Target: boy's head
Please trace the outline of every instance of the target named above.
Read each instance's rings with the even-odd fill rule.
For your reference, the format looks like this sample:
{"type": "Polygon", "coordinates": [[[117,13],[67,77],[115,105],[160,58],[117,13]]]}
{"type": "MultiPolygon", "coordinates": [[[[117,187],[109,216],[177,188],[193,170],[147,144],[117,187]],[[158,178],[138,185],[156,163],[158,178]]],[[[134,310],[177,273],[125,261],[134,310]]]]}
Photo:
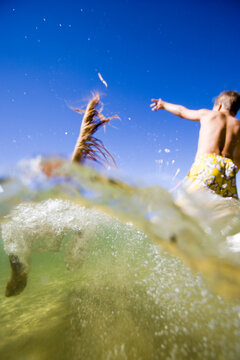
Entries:
{"type": "Polygon", "coordinates": [[[224,110],[228,110],[231,114],[236,115],[240,107],[240,94],[236,91],[225,91],[221,93],[220,94],[216,99],[214,104],[214,108],[218,107],[220,104],[224,110]]]}

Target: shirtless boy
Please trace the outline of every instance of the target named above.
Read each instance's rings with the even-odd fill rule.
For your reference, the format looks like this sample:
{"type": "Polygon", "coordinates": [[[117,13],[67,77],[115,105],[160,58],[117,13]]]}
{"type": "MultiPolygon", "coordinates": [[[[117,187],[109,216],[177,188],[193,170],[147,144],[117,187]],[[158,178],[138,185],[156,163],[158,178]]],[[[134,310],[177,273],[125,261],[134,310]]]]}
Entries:
{"type": "Polygon", "coordinates": [[[183,106],[173,104],[166,102],[161,99],[152,99],[151,107],[153,111],[164,109],[173,114],[185,119],[195,121],[200,121],[200,129],[197,153],[196,157],[188,176],[192,180],[194,185],[194,189],[201,187],[207,187],[224,197],[230,197],[238,199],[236,184],[236,174],[240,167],[240,122],[235,117],[240,107],[240,94],[235,91],[223,91],[216,99],[212,110],[203,109],[197,110],[190,110],[183,106]]]}

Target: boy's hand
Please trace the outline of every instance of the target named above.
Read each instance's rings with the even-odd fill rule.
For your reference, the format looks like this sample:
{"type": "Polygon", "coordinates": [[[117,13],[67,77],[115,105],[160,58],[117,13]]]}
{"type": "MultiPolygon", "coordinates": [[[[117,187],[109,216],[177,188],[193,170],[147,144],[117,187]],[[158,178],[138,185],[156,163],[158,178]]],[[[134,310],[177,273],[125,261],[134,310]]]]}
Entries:
{"type": "Polygon", "coordinates": [[[152,104],[150,106],[152,109],[152,111],[156,111],[160,109],[164,109],[164,101],[161,99],[152,99],[152,104]]]}

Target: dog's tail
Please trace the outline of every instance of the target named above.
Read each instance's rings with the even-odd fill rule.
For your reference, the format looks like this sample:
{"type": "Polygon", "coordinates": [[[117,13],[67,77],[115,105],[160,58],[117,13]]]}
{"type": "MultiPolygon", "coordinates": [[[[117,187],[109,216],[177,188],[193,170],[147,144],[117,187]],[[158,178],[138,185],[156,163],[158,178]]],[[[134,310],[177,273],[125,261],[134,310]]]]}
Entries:
{"type": "Polygon", "coordinates": [[[80,133],[75,146],[72,156],[72,161],[74,162],[83,163],[85,159],[90,159],[94,161],[116,167],[115,161],[113,157],[110,153],[105,147],[102,141],[94,137],[93,134],[97,131],[99,127],[104,126],[113,118],[119,118],[116,115],[108,118],[105,118],[101,111],[97,109],[100,104],[100,96],[97,94],[95,94],[88,104],[86,110],[81,110],[77,108],[71,108],[78,113],[84,114],[80,130],[80,133]]]}

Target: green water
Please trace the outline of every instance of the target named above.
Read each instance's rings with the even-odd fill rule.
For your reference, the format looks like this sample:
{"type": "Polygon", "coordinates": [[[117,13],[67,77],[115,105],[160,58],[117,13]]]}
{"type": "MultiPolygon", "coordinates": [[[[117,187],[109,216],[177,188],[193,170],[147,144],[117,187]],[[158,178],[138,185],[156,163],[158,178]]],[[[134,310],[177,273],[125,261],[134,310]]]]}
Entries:
{"type": "MultiPolygon", "coordinates": [[[[219,285],[218,289],[225,288],[228,278],[222,279],[222,272],[216,266],[209,268],[210,262],[226,265],[227,260],[234,276],[238,270],[238,254],[227,252],[221,259],[219,247],[213,252],[217,237],[211,237],[213,242],[205,249],[205,235],[208,240],[209,229],[204,233],[202,224],[182,212],[162,190],[158,190],[162,200],[158,208],[153,206],[156,200],[156,189],[149,190],[146,201],[145,190],[132,193],[119,188],[116,184],[100,183],[94,181],[94,191],[98,186],[98,195],[90,197],[82,194],[89,205],[94,203],[108,212],[119,216],[120,220],[98,210],[88,209],[76,203],[79,199],[62,188],[34,192],[20,197],[23,203],[7,218],[3,218],[11,210],[6,208],[6,202],[19,204],[12,195],[3,199],[2,245],[0,251],[0,290],[1,296],[0,319],[0,359],[8,360],[91,359],[236,359],[240,359],[240,303],[236,292],[229,292],[227,297],[221,297],[213,285],[213,277],[219,285]],[[7,298],[3,294],[10,272],[6,251],[14,247],[23,261],[30,264],[27,288],[19,296],[7,298]],[[197,258],[202,265],[204,258],[206,266],[205,272],[196,272],[194,266],[190,268],[186,263],[192,264],[197,258]],[[46,200],[49,196],[66,197],[67,192],[67,200],[46,200]],[[168,237],[175,234],[174,244],[170,244],[168,253],[168,237]],[[187,249],[191,239],[192,243],[196,243],[187,249]],[[159,213],[164,222],[158,221],[159,213]]],[[[222,210],[220,203],[218,215],[223,229],[231,223],[228,234],[232,234],[234,225],[229,220],[229,205],[222,210]]],[[[220,226],[215,213],[212,217],[211,226],[215,232],[220,226]]],[[[237,217],[238,209],[232,205],[231,218],[237,217]]],[[[238,280],[234,278],[230,288],[234,288],[238,280]]],[[[208,216],[204,224],[210,225],[208,216]]],[[[219,234],[219,243],[224,243],[219,234]]],[[[211,211],[209,207],[205,211],[211,211]]]]}

